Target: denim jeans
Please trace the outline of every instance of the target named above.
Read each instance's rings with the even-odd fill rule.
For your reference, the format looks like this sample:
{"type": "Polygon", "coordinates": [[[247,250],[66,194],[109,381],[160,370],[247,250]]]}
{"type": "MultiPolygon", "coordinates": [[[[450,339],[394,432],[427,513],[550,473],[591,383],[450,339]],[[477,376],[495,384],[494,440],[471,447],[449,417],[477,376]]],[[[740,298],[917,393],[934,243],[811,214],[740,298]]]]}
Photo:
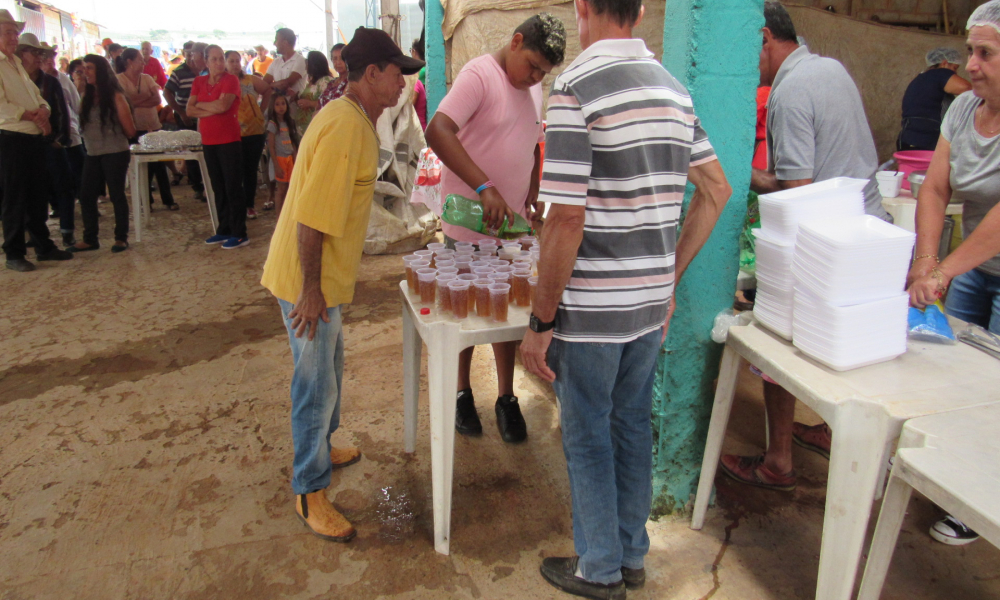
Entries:
{"type": "Polygon", "coordinates": [[[652,390],[661,334],[658,330],[625,344],[567,342],[554,339],[549,349],[547,363],[557,376],[553,386],[561,405],[562,442],[567,462],[572,499],[574,543],[582,576],[589,581],[606,584],[619,582],[621,567],[642,568],[650,545],[645,525],[650,513],[652,494],[652,431],[651,426],[652,390]]]}
{"type": "Polygon", "coordinates": [[[306,494],[327,488],[330,484],[332,469],[329,436],[339,428],[342,380],[344,365],[344,345],[340,306],[328,308],[329,324],[319,320],[314,339],[310,342],[306,334],[297,339],[289,314],[295,306],[291,303],[278,299],[289,338],[294,364],[294,369],[291,387],[291,416],[294,452],[292,486],[295,494],[306,494]]]}
{"type": "Polygon", "coordinates": [[[978,325],[995,334],[1000,334],[1000,277],[990,275],[974,269],[954,278],[951,284],[946,301],[946,310],[947,314],[967,322],[978,325]]]}

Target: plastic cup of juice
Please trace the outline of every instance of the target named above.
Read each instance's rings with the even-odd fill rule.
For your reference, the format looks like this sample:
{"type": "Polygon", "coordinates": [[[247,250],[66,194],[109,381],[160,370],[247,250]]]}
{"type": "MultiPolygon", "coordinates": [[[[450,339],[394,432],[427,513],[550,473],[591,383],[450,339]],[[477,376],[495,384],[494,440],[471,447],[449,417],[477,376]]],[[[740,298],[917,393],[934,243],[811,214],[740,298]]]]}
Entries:
{"type": "Polygon", "coordinates": [[[462,274],[458,276],[458,280],[469,282],[468,305],[468,312],[471,314],[475,312],[475,307],[476,295],[473,283],[478,277],[478,275],[472,274],[462,274]]]}
{"type": "Polygon", "coordinates": [[[449,283],[457,279],[457,275],[449,273],[443,274],[439,273],[436,278],[436,300],[438,308],[443,312],[452,312],[450,293],[448,287],[449,283]]]}
{"type": "Polygon", "coordinates": [[[528,278],[529,290],[529,305],[532,306],[534,305],[535,294],[538,281],[538,276],[533,276],[528,278]]]}
{"type": "Polygon", "coordinates": [[[489,261],[485,260],[475,260],[470,263],[470,266],[473,268],[490,266],[489,261]]]}
{"type": "Polygon", "coordinates": [[[515,304],[520,307],[530,306],[530,296],[528,279],[530,278],[530,271],[518,271],[513,274],[511,282],[515,304]]]}
{"type": "Polygon", "coordinates": [[[414,252],[414,255],[421,256],[430,263],[432,269],[434,266],[434,255],[433,251],[429,250],[422,250],[414,252]]]}
{"type": "Polygon", "coordinates": [[[453,274],[458,275],[458,268],[453,266],[444,266],[438,268],[439,274],[453,274]]]}
{"type": "Polygon", "coordinates": [[[455,261],[451,259],[442,257],[438,255],[435,260],[437,268],[446,267],[450,267],[455,266],[455,261]]]}
{"type": "Polygon", "coordinates": [[[433,243],[428,243],[426,247],[429,250],[434,251],[446,248],[446,243],[435,242],[433,243]]]}
{"type": "Polygon", "coordinates": [[[489,247],[488,249],[482,250],[478,250],[473,252],[473,256],[480,260],[490,258],[494,256],[493,248],[489,247]]]}
{"type": "Polygon", "coordinates": [[[426,305],[434,305],[435,298],[437,270],[432,268],[420,268],[417,272],[420,296],[420,303],[426,305]]]}
{"type": "Polygon", "coordinates": [[[522,249],[527,250],[536,243],[537,239],[535,236],[522,236],[519,240],[522,249]]]}
{"type": "Polygon", "coordinates": [[[483,266],[479,267],[474,267],[471,273],[484,276],[489,275],[495,272],[495,268],[488,266],[483,266]]]}
{"type": "Polygon", "coordinates": [[[467,260],[455,259],[455,265],[458,269],[460,274],[471,273],[471,260],[467,260]]]}
{"type": "Polygon", "coordinates": [[[494,283],[489,286],[490,297],[491,315],[494,322],[506,322],[508,317],[508,308],[510,289],[510,285],[506,283],[494,283]]]}
{"type": "Polygon", "coordinates": [[[408,289],[409,293],[418,293],[419,289],[419,284],[416,275],[416,269],[421,268],[429,267],[429,262],[424,260],[419,256],[409,255],[404,258],[405,271],[408,289]]]}
{"type": "Polygon", "coordinates": [[[451,309],[455,317],[459,319],[463,319],[467,317],[469,313],[469,302],[470,296],[474,301],[475,295],[470,293],[470,285],[469,281],[456,279],[449,282],[448,285],[451,303],[451,309]]]}
{"type": "Polygon", "coordinates": [[[474,244],[470,242],[455,242],[454,247],[455,251],[458,252],[463,249],[467,249],[474,252],[474,244]]]}
{"type": "Polygon", "coordinates": [[[480,317],[488,317],[491,315],[490,308],[490,297],[489,286],[494,283],[491,279],[477,279],[472,283],[475,289],[476,305],[476,314],[480,317]]]}

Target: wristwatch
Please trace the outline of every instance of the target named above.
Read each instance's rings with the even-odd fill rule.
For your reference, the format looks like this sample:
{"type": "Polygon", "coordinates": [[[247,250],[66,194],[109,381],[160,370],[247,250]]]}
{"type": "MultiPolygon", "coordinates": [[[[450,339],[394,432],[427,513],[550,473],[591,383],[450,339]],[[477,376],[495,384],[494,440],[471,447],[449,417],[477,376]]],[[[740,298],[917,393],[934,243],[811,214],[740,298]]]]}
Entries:
{"type": "Polygon", "coordinates": [[[544,322],[539,319],[532,313],[529,319],[529,328],[536,333],[542,333],[553,329],[555,325],[555,320],[548,322],[544,322]]]}

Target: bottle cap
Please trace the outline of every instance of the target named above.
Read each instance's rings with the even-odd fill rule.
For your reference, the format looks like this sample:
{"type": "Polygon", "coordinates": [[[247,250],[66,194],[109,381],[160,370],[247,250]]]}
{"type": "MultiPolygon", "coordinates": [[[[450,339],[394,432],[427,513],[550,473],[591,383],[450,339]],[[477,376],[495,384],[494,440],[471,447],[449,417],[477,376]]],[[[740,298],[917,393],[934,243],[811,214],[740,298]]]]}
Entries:
{"type": "Polygon", "coordinates": [[[430,313],[430,308],[426,308],[426,307],[420,309],[420,314],[423,315],[429,315],[430,313]]]}

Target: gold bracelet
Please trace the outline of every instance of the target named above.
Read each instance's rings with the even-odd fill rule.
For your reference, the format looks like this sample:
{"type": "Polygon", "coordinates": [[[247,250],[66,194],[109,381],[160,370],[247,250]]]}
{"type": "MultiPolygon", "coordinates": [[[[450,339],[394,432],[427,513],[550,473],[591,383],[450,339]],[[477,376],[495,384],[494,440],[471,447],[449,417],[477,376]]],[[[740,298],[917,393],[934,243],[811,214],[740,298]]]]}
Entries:
{"type": "Polygon", "coordinates": [[[934,254],[926,254],[922,255],[916,256],[913,260],[911,264],[915,264],[919,260],[926,258],[933,258],[937,264],[941,262],[938,256],[934,254]]]}
{"type": "Polygon", "coordinates": [[[932,278],[938,280],[938,288],[937,290],[939,294],[943,294],[947,290],[947,286],[944,285],[944,273],[936,266],[932,268],[929,274],[932,278]]]}

